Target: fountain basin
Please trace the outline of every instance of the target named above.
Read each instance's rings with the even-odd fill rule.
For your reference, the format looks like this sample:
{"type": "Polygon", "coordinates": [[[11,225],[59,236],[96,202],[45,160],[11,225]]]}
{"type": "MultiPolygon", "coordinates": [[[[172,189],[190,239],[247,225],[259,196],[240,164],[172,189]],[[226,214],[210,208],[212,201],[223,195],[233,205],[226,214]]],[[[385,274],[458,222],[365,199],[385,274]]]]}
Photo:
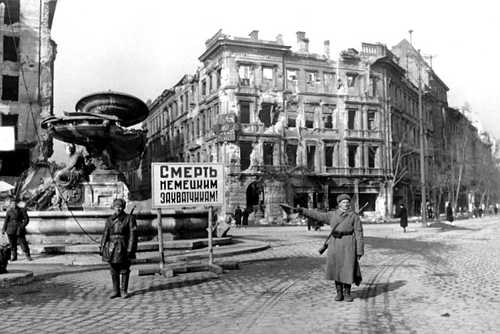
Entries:
{"type": "MultiPolygon", "coordinates": [[[[104,230],[105,221],[113,212],[109,210],[94,210],[92,211],[28,211],[30,221],[27,227],[27,238],[29,242],[37,244],[54,244],[58,243],[71,244],[87,244],[92,242],[88,235],[95,240],[99,240],[104,230]]],[[[180,239],[206,237],[208,224],[208,210],[186,210],[182,211],[166,210],[162,213],[162,231],[167,234],[166,239],[180,239]]],[[[157,211],[145,211],[134,212],[137,223],[139,237],[143,240],[149,240],[157,236],[157,211]]],[[[0,212],[0,225],[3,225],[6,212],[0,212]]]]}

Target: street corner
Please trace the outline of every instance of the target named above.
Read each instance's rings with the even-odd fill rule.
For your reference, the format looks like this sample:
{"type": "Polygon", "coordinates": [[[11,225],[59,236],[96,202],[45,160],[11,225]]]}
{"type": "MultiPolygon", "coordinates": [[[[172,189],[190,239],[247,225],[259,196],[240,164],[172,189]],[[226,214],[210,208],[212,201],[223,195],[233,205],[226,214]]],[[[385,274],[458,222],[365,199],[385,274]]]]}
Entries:
{"type": "Polygon", "coordinates": [[[12,270],[8,270],[8,272],[0,275],[0,289],[5,288],[16,285],[22,285],[27,284],[33,281],[35,277],[32,271],[26,270],[14,269],[12,270]]]}

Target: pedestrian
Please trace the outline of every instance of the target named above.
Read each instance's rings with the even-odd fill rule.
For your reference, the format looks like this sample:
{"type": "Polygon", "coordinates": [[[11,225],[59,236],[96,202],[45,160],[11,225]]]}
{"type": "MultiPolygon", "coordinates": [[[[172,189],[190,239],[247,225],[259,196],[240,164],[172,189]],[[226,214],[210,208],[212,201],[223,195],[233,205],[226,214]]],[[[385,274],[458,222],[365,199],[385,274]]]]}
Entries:
{"type": "Polygon", "coordinates": [[[7,234],[11,250],[11,261],[17,261],[17,245],[19,244],[28,261],[32,261],[32,260],[28,243],[26,239],[26,227],[30,221],[25,207],[25,203],[21,201],[17,204],[15,199],[11,199],[9,203],[9,208],[6,214],[2,230],[2,234],[7,234]]]}
{"type": "Polygon", "coordinates": [[[239,228],[241,227],[242,217],[242,211],[238,204],[235,210],[234,215],[236,227],[239,228]]]}
{"type": "Polygon", "coordinates": [[[494,208],[494,214],[497,215],[498,213],[498,204],[499,203],[495,204],[493,210],[494,208]]]}
{"type": "Polygon", "coordinates": [[[115,199],[112,204],[112,208],[115,212],[106,221],[104,231],[102,238],[100,251],[102,256],[102,260],[109,263],[113,287],[113,293],[109,298],[116,298],[118,297],[129,298],[128,288],[131,260],[135,258],[135,254],[137,247],[136,222],[135,217],[131,214],[126,214],[124,210],[126,206],[125,200],[121,199],[115,199]]]}
{"type": "Polygon", "coordinates": [[[482,218],[483,212],[483,208],[480,206],[478,210],[479,219],[480,218],[482,218]]]}
{"type": "Polygon", "coordinates": [[[453,210],[451,206],[451,203],[447,203],[449,204],[446,207],[446,218],[451,224],[454,220],[453,213],[453,210]]]}
{"type": "Polygon", "coordinates": [[[403,203],[401,203],[400,206],[398,214],[398,216],[400,219],[400,226],[403,228],[404,232],[405,233],[406,233],[406,229],[408,225],[408,217],[407,210],[403,203]]]}
{"type": "Polygon", "coordinates": [[[351,199],[349,195],[343,194],[337,196],[338,209],[334,211],[323,212],[313,209],[308,209],[298,208],[298,212],[305,216],[330,225],[332,229],[331,236],[328,241],[326,280],[334,280],[337,294],[334,300],[341,301],[352,302],[351,287],[353,283],[357,285],[361,284],[361,276],[359,260],[364,253],[364,242],[362,225],[358,214],[351,210],[351,199]]]}
{"type": "Polygon", "coordinates": [[[251,212],[251,210],[247,207],[243,210],[242,223],[243,227],[249,226],[248,225],[248,219],[251,212]]]}

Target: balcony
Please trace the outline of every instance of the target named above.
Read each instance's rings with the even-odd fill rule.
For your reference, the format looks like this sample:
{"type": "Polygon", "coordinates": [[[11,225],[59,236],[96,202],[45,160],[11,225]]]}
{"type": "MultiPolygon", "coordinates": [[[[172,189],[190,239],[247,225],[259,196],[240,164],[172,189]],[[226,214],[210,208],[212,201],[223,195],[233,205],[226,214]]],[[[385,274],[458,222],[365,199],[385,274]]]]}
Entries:
{"type": "Polygon", "coordinates": [[[382,131],[376,130],[368,130],[350,129],[346,129],[345,132],[345,137],[348,138],[362,139],[369,140],[382,140],[382,131]]]}
{"type": "Polygon", "coordinates": [[[351,168],[339,167],[325,167],[325,173],[330,175],[339,176],[377,176],[379,177],[384,175],[384,170],[381,168],[377,168],[355,167],[351,168]]]}
{"type": "Polygon", "coordinates": [[[264,132],[265,128],[264,124],[258,123],[243,123],[240,125],[240,129],[242,133],[249,134],[255,134],[264,132]]]}

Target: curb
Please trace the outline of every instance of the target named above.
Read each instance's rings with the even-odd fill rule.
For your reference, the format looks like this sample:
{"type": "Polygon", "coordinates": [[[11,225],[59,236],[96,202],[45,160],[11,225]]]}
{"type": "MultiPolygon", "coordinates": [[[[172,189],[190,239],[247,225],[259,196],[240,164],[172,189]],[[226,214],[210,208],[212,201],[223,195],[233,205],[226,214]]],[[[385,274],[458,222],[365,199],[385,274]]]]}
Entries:
{"type": "Polygon", "coordinates": [[[35,276],[34,276],[33,272],[25,270],[12,270],[0,275],[0,288],[5,288],[11,286],[18,285],[22,285],[30,283],[35,280],[35,276]]]}

